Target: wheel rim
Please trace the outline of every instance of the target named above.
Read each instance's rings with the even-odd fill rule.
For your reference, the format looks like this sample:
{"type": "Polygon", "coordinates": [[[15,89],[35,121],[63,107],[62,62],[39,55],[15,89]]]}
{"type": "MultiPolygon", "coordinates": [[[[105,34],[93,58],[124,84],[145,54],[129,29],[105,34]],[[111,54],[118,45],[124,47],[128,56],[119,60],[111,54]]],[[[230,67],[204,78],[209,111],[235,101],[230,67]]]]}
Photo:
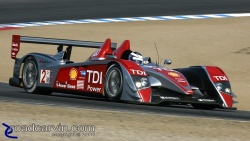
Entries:
{"type": "Polygon", "coordinates": [[[35,84],[37,76],[37,71],[36,64],[32,61],[28,61],[24,67],[23,76],[23,82],[25,86],[25,87],[30,88],[35,84]]]}
{"type": "Polygon", "coordinates": [[[110,97],[114,97],[118,95],[119,94],[122,87],[121,84],[122,86],[122,79],[120,70],[117,68],[115,68],[111,70],[108,76],[106,88],[107,93],[109,96],[110,97]]]}

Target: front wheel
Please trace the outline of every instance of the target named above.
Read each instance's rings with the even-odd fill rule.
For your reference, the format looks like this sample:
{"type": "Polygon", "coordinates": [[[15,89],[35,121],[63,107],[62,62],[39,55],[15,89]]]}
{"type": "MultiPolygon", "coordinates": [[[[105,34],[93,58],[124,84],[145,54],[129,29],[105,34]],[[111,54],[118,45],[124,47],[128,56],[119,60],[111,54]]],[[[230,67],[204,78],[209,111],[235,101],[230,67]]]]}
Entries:
{"type": "Polygon", "coordinates": [[[123,78],[121,70],[119,65],[115,64],[113,64],[108,68],[105,79],[105,83],[104,87],[105,97],[110,101],[114,101],[118,102],[120,99],[122,92],[123,82],[123,78]]]}

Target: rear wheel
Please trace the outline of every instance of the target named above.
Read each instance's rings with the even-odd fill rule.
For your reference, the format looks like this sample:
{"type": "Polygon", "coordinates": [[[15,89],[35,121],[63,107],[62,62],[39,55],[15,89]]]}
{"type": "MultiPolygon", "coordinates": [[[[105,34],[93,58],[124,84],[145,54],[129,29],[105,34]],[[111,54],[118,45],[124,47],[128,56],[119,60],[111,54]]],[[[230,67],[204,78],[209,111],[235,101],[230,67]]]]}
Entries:
{"type": "Polygon", "coordinates": [[[31,56],[29,56],[29,57],[25,59],[23,68],[22,73],[22,79],[24,90],[28,93],[35,94],[33,93],[44,94],[50,94],[53,92],[46,90],[39,90],[38,86],[37,88],[38,74],[38,70],[37,63],[35,58],[31,56]]]}
{"type": "Polygon", "coordinates": [[[121,70],[119,66],[120,65],[114,64],[108,68],[105,79],[104,92],[105,90],[105,97],[110,101],[119,101],[122,93],[123,82],[123,78],[121,70]]]}
{"type": "Polygon", "coordinates": [[[212,110],[216,108],[214,105],[204,104],[191,104],[195,109],[199,109],[208,110],[212,110]]]}
{"type": "Polygon", "coordinates": [[[38,90],[37,85],[37,81],[38,73],[37,64],[35,58],[30,56],[30,57],[27,58],[24,63],[22,74],[22,78],[23,86],[26,92],[31,93],[37,93],[38,90]]]}

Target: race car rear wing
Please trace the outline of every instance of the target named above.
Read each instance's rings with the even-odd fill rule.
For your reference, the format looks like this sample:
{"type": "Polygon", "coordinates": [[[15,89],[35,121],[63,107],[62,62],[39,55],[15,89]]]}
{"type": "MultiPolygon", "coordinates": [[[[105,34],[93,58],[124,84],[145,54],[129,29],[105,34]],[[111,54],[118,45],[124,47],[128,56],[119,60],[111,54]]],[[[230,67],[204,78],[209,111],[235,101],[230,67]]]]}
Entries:
{"type": "MultiPolygon", "coordinates": [[[[73,40],[61,39],[47,38],[35,37],[23,36],[17,35],[13,35],[12,38],[11,59],[16,59],[16,57],[20,49],[20,44],[21,42],[26,43],[46,44],[53,45],[58,45],[57,49],[58,51],[59,52],[63,50],[63,46],[68,46],[66,50],[68,55],[70,56],[73,45],[75,47],[98,48],[99,48],[102,46],[103,42],[84,41],[73,40]]],[[[112,42],[111,45],[111,49],[114,50],[116,49],[117,45],[117,43],[112,42]]]]}

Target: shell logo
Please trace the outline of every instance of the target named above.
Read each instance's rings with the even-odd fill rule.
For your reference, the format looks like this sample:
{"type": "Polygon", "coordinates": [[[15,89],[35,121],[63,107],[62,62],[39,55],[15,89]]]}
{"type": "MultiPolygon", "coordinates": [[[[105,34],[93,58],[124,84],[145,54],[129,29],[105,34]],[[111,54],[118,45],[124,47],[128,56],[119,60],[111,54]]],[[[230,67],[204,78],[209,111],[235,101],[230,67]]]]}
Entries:
{"type": "Polygon", "coordinates": [[[168,72],[168,76],[169,75],[173,77],[180,77],[180,75],[178,73],[174,72],[168,72]]]}
{"type": "Polygon", "coordinates": [[[76,80],[78,71],[74,68],[72,68],[69,73],[70,80],[76,80]]]}

